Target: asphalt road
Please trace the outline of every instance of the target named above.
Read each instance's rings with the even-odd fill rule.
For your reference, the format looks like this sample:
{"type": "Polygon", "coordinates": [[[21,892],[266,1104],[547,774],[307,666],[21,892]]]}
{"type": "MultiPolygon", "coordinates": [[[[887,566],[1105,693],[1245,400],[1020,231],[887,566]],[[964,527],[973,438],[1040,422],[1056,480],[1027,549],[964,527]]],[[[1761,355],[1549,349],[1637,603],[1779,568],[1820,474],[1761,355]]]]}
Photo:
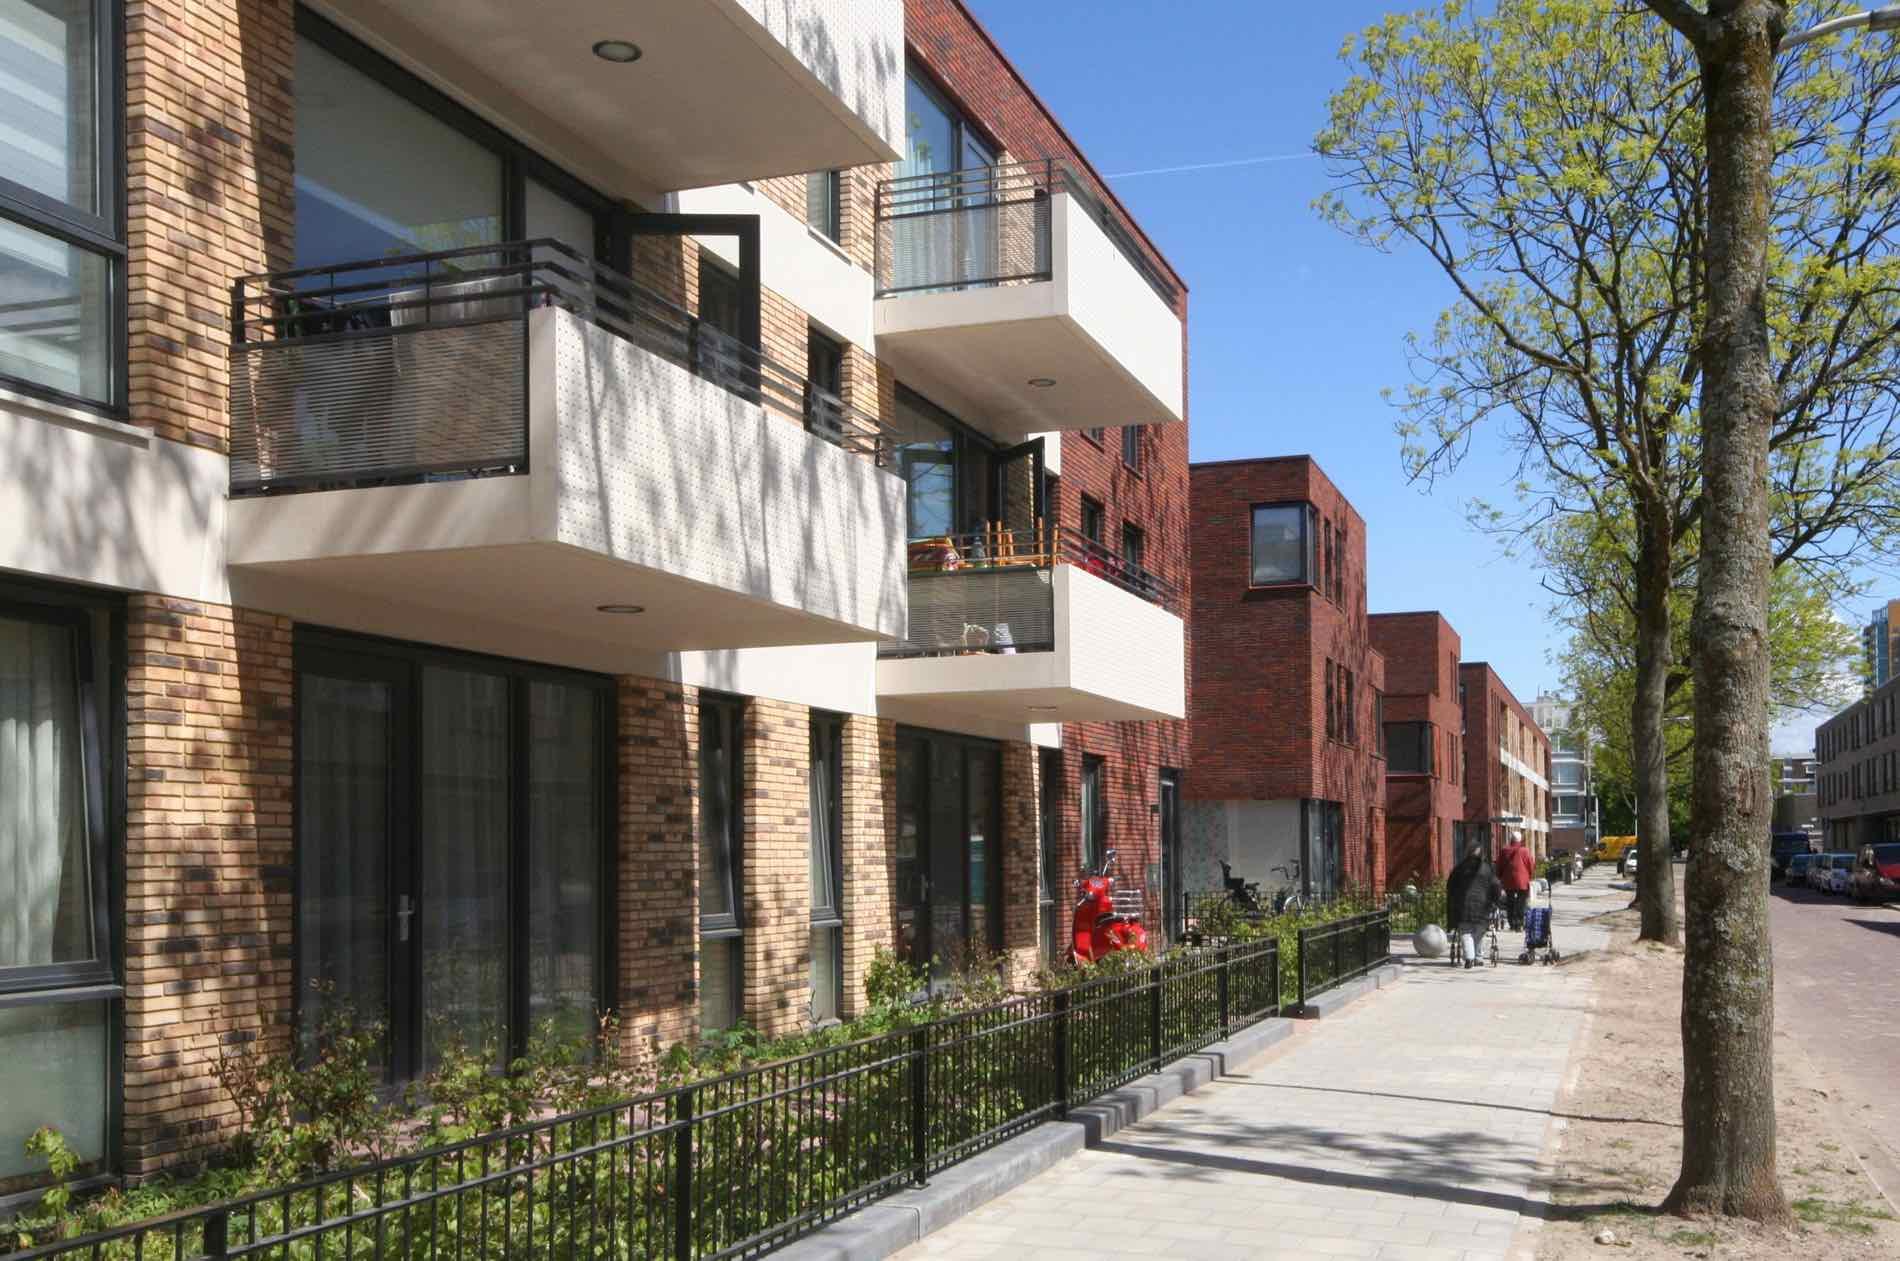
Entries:
{"type": "Polygon", "coordinates": [[[1860,906],[1850,899],[1776,885],[1771,896],[1771,925],[1774,944],[1777,1030],[1789,1033],[1810,1062],[1818,1089],[1829,1091],[1829,1103],[1845,1121],[1869,1172],[1893,1201],[1900,1202],[1900,905],[1860,906]]]}

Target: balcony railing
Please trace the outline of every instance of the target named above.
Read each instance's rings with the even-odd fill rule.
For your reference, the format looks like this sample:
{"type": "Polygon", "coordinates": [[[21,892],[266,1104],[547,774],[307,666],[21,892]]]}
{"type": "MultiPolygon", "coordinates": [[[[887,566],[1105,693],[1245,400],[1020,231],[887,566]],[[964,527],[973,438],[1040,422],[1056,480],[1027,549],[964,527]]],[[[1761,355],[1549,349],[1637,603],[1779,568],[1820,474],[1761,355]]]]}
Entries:
{"type": "Polygon", "coordinates": [[[1128,262],[1165,303],[1174,306],[1179,290],[1141,247],[1120,215],[1112,212],[1081,172],[1061,160],[1037,160],[899,178],[880,182],[876,206],[876,291],[877,297],[1053,280],[1052,195],[1067,194],[1098,224],[1128,262]]]}
{"type": "Polygon", "coordinates": [[[909,546],[909,628],[905,639],[882,642],[878,653],[886,658],[1053,651],[1056,645],[1052,570],[1056,564],[1070,564],[1179,616],[1179,591],[1173,584],[1078,532],[1052,527],[1015,531],[996,526],[977,533],[916,539],[909,546]]]}
{"type": "Polygon", "coordinates": [[[235,282],[233,300],[231,491],[233,495],[396,484],[527,472],[528,460],[528,317],[539,307],[565,310],[747,400],[800,421],[817,437],[884,464],[889,446],[881,422],[680,307],[555,240],[538,239],[247,276],[235,282]]]}

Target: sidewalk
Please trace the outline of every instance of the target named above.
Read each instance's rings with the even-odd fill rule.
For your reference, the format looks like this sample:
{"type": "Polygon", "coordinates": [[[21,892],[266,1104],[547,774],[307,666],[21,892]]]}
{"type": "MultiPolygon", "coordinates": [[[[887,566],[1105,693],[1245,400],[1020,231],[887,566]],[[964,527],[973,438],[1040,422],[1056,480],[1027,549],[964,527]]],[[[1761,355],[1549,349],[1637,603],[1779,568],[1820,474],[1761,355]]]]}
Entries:
{"type": "MultiPolygon", "coordinates": [[[[1505,934],[1500,967],[1471,973],[1434,961],[1407,959],[1405,981],[1302,1029],[1279,1048],[1036,1178],[898,1255],[909,1261],[930,1257],[1100,1260],[1103,1253],[1174,1258],[1370,1257],[1424,1261],[1503,1261],[1526,1213],[1534,1218],[1544,1200],[1535,1182],[1552,1107],[1589,999],[1588,982],[1565,969],[1514,964],[1520,938],[1505,934]]],[[[1555,938],[1566,954],[1602,945],[1608,934],[1579,924],[1581,917],[1625,905],[1628,898],[1596,874],[1579,885],[1558,887],[1555,938]]]]}

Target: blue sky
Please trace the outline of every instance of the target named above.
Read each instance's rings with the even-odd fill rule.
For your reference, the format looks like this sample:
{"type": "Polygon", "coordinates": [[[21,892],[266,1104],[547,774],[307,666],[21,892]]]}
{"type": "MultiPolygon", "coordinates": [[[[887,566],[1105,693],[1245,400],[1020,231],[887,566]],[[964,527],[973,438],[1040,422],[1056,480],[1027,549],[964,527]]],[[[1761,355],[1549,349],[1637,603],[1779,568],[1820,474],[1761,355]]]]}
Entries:
{"type": "MultiPolygon", "coordinates": [[[[1110,180],[1111,184],[1190,286],[1190,448],[1195,461],[1309,452],[1368,522],[1369,605],[1375,612],[1439,608],[1462,635],[1465,660],[1488,660],[1525,703],[1558,682],[1547,655],[1562,643],[1534,566],[1503,556],[1497,542],[1466,528],[1462,505],[1473,496],[1506,498],[1512,474],[1499,443],[1482,441],[1457,476],[1427,491],[1405,482],[1391,408],[1380,394],[1411,379],[1403,336],[1427,328],[1452,296],[1441,274],[1418,254],[1379,254],[1317,220],[1310,203],[1325,187],[1323,163],[1309,159],[1110,180]]],[[[1172,0],[1162,21],[1148,0],[969,0],[973,9],[1099,170],[1105,175],[1306,151],[1323,121],[1326,99],[1346,75],[1337,55],[1343,38],[1394,6],[1373,0],[1333,0],[1316,6],[1233,0],[1172,0]]]]}

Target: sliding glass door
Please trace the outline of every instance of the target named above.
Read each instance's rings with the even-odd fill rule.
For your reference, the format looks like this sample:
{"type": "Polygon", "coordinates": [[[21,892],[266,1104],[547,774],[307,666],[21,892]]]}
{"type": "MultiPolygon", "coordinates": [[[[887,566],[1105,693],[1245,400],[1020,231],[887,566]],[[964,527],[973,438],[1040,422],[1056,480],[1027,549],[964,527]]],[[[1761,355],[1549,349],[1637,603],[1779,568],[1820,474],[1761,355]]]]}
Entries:
{"type": "Polygon", "coordinates": [[[382,1068],[392,1081],[426,1074],[456,1052],[502,1067],[542,1031],[569,1039],[586,1035],[605,996],[608,793],[604,777],[610,708],[605,682],[494,662],[324,636],[298,645],[297,791],[299,1029],[306,1052],[313,1047],[327,1013],[344,1012],[385,1030],[382,1068]]]}
{"type": "Polygon", "coordinates": [[[1002,867],[1000,841],[1001,750],[991,742],[939,732],[906,730],[899,733],[897,757],[898,815],[898,885],[896,897],[900,953],[916,963],[929,963],[933,977],[942,977],[966,957],[972,944],[996,950],[1002,943],[1002,867]]]}

